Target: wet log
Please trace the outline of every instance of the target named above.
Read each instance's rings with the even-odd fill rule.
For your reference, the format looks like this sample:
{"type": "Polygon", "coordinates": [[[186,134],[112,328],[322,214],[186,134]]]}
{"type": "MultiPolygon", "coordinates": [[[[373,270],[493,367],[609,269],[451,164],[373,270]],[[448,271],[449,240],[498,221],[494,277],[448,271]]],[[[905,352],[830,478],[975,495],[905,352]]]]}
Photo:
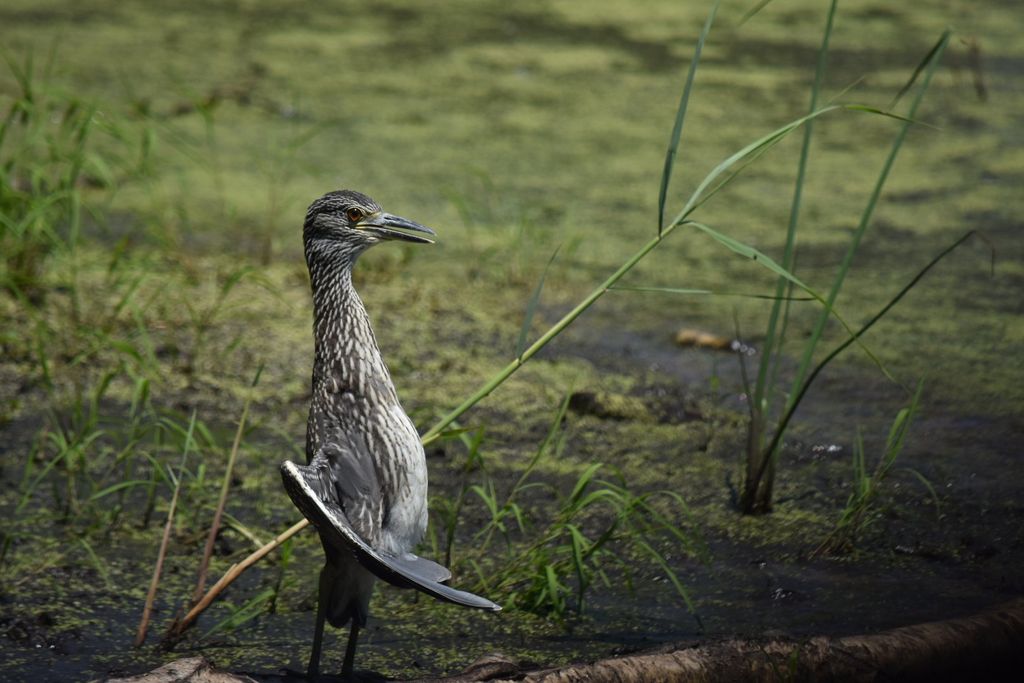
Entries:
{"type": "Polygon", "coordinates": [[[107,678],[104,683],[257,683],[257,679],[247,676],[228,673],[215,670],[208,660],[201,656],[176,660],[147,673],[136,676],[121,678],[107,678]]]}
{"type": "Polygon", "coordinates": [[[1024,598],[977,615],[898,628],[876,634],[836,638],[818,637],[807,640],[730,640],[602,660],[598,662],[529,673],[517,679],[535,683],[565,683],[613,681],[617,683],[759,681],[865,681],[1024,680],[1024,598]]]}

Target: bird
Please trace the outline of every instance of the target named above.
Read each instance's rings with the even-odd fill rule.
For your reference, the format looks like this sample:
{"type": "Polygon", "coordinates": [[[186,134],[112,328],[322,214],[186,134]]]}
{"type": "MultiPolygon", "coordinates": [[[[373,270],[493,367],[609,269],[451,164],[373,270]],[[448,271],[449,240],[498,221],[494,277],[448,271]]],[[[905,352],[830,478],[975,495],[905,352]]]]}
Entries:
{"type": "Polygon", "coordinates": [[[352,271],[357,259],[366,249],[387,240],[430,245],[436,233],[427,226],[386,212],[372,198],[350,189],[327,192],[308,207],[303,226],[304,251],[310,277],[314,314],[314,353],[311,400],[306,432],[306,464],[283,462],[280,471],[287,495],[318,531],[326,560],[319,576],[317,615],[306,679],[318,680],[324,621],[337,628],[351,624],[341,676],[351,680],[359,630],[366,624],[372,590],[377,578],[397,587],[417,589],[439,600],[488,611],[500,611],[500,606],[485,598],[446,585],[452,574],[447,568],[412,552],[424,535],[427,523],[427,470],[424,450],[415,426],[402,407],[388,369],[382,357],[366,310],[352,283],[352,271]]]}

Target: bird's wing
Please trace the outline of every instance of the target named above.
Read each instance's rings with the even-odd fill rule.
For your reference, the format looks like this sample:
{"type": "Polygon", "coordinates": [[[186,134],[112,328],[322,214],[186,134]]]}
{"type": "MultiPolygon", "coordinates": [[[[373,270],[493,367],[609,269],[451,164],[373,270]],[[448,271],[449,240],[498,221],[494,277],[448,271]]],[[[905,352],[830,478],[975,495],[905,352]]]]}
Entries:
{"type": "Polygon", "coordinates": [[[308,466],[319,469],[321,479],[326,478],[333,488],[333,494],[320,499],[340,505],[342,513],[360,537],[373,539],[380,530],[384,510],[389,502],[383,499],[384,488],[381,484],[376,463],[365,446],[344,448],[334,443],[327,443],[320,449],[308,466]]]}
{"type": "Polygon", "coordinates": [[[408,554],[400,557],[377,551],[365,542],[353,528],[344,512],[331,496],[324,496],[322,480],[317,469],[313,465],[303,466],[287,461],[280,466],[285,488],[293,502],[300,510],[335,547],[349,550],[362,566],[382,580],[399,587],[417,589],[437,599],[464,606],[499,612],[500,606],[485,598],[444,585],[438,579],[450,577],[450,572],[433,562],[408,554]]]}

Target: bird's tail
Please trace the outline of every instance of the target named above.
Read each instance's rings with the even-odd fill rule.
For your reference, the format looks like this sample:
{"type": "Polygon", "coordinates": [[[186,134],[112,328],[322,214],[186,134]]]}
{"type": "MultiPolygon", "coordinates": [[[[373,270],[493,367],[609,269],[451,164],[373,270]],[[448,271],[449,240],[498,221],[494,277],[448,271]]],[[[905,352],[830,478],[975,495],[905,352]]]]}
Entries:
{"type": "Polygon", "coordinates": [[[395,586],[420,590],[437,599],[468,607],[496,611],[502,609],[497,604],[480,596],[452,588],[441,582],[450,579],[451,573],[442,566],[411,554],[397,556],[375,550],[358,535],[349,523],[342,508],[336,503],[333,496],[325,495],[322,482],[315,469],[286,461],[280,466],[285,489],[292,501],[332,547],[351,552],[361,565],[377,577],[395,586]]]}

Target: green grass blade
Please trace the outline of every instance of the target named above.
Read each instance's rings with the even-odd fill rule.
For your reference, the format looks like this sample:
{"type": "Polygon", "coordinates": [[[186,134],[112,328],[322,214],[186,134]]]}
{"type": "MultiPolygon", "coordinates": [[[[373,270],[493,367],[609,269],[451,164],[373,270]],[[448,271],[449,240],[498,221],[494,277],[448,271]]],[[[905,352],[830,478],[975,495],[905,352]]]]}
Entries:
{"type": "Polygon", "coordinates": [[[873,476],[876,481],[880,481],[887,475],[902,451],[910,427],[919,407],[924,384],[924,379],[918,381],[917,387],[908,406],[900,410],[894,420],[887,437],[885,450],[873,476]]]}
{"type": "Polygon", "coordinates": [[[930,50],[916,67],[910,78],[893,99],[890,104],[889,109],[895,108],[898,103],[906,93],[910,91],[918,79],[933,62],[937,62],[948,42],[950,32],[947,30],[936,42],[930,50]]]}
{"type": "MultiPolygon", "coordinates": [[[[765,337],[762,347],[762,361],[759,366],[751,404],[758,411],[766,410],[766,393],[771,385],[768,375],[773,375],[778,363],[785,324],[779,330],[779,320],[783,310],[783,297],[788,287],[785,278],[779,277],[776,286],[776,300],[771,309],[765,337]]],[[[812,137],[814,120],[805,125],[790,211],[781,267],[792,272],[795,258],[796,237],[812,137]]],[[[812,87],[808,111],[812,112],[817,109],[826,70],[829,47],[834,22],[837,0],[831,0],[821,43],[819,48],[814,82],[812,87]]]]}
{"type": "MultiPolygon", "coordinates": [[[[762,153],[782,140],[805,123],[833,111],[851,108],[847,105],[830,105],[793,120],[777,128],[745,146],[722,161],[708,173],[691,195],[683,209],[669,225],[674,225],[682,222],[712,194],[707,191],[728,172],[746,159],[762,153]]],[[[718,185],[713,192],[717,192],[722,186],[718,185]]]]}
{"type": "Polygon", "coordinates": [[[853,462],[854,476],[853,474],[854,485],[857,491],[856,498],[863,499],[869,491],[870,487],[870,480],[867,474],[866,458],[864,450],[863,431],[858,427],[855,437],[853,462]]]}
{"type": "Polygon", "coordinates": [[[560,244],[554,251],[548,261],[540,277],[537,285],[528,303],[521,328],[516,347],[516,358],[521,359],[526,347],[527,336],[542,292],[547,274],[561,247],[560,244]]]}
{"type": "Polygon", "coordinates": [[[578,584],[577,595],[577,612],[582,612],[585,592],[589,583],[585,561],[586,550],[589,545],[589,543],[577,526],[568,524],[567,528],[570,534],[573,566],[577,579],[578,584]]]}
{"type": "Polygon", "coordinates": [[[72,450],[69,448],[63,448],[55,457],[48,461],[43,468],[25,490],[18,504],[15,509],[16,514],[20,513],[25,507],[39,485],[45,477],[54,467],[65,459],[72,450]]]}
{"type": "Polygon", "coordinates": [[[685,84],[677,111],[669,144],[666,154],[659,191],[658,214],[658,235],[660,236],[664,228],[664,216],[668,190],[680,140],[689,100],[692,90],[696,71],[700,61],[702,51],[706,38],[709,33],[721,0],[715,0],[710,10],[695,47],[694,55],[690,63],[685,84]]]}
{"type": "Polygon", "coordinates": [[[661,569],[664,574],[670,581],[673,585],[677,593],[683,600],[688,610],[694,617],[697,621],[699,626],[703,631],[703,623],[696,609],[689,592],[682,583],[676,573],[668,564],[663,555],[641,538],[637,538],[635,541],[661,569]]]}
{"type": "MultiPolygon", "coordinates": [[[[615,491],[606,488],[602,488],[591,492],[579,499],[570,501],[570,505],[567,509],[568,512],[575,514],[590,507],[594,504],[601,501],[606,500],[613,506],[621,505],[624,501],[621,495],[615,491]]],[[[577,487],[578,491],[574,491],[574,495],[579,496],[583,490],[578,482],[577,487]]],[[[589,472],[584,476],[588,476],[593,473],[589,472]]]]}
{"type": "Polygon", "coordinates": [[[773,0],[760,0],[755,5],[744,13],[737,25],[741,26],[751,19],[769,4],[773,0]]]}
{"type": "Polygon", "coordinates": [[[780,277],[794,284],[824,304],[824,299],[789,271],[781,266],[768,256],[762,252],[706,225],[695,221],[686,221],[686,223],[709,235],[721,244],[734,252],[758,263],[780,277]]]}
{"type": "MultiPolygon", "coordinates": [[[[819,315],[811,336],[807,343],[790,392],[790,406],[797,395],[803,393],[798,390],[807,376],[817,343],[821,338],[828,316],[828,311],[838,296],[862,239],[873,216],[874,211],[912,122],[905,120],[894,140],[851,241],[828,295],[826,310],[819,315]]],[[[951,32],[946,29],[938,44],[938,49],[933,48],[930,54],[932,58],[925,72],[924,80],[909,110],[907,119],[913,119],[924,96],[927,91],[943,51],[949,40],[951,32]]]]}
{"type": "Polygon", "coordinates": [[[571,391],[566,393],[557,410],[554,418],[544,439],[538,447],[511,490],[508,499],[509,503],[522,490],[527,487],[527,480],[552,443],[556,440],[563,423],[568,408],[571,395],[571,391]]]}
{"type": "Polygon", "coordinates": [[[941,515],[940,500],[934,487],[928,479],[916,469],[905,467],[901,469],[910,473],[917,478],[929,493],[935,506],[937,519],[941,519],[941,515]]]}
{"type": "Polygon", "coordinates": [[[570,506],[574,507],[596,473],[602,467],[602,463],[592,463],[578,479],[568,499],[570,506]]]}
{"type": "Polygon", "coordinates": [[[112,493],[137,486],[148,486],[151,482],[148,480],[130,480],[117,483],[103,489],[92,494],[89,499],[91,501],[100,499],[112,493]]]}
{"type": "Polygon", "coordinates": [[[920,380],[909,405],[899,413],[887,437],[887,450],[894,449],[901,449],[909,426],[918,409],[921,395],[923,391],[924,380],[920,380]]]}
{"type": "Polygon", "coordinates": [[[717,294],[711,290],[703,289],[675,288],[669,287],[641,286],[634,286],[618,285],[609,289],[613,291],[648,292],[667,293],[685,295],[712,295],[717,294]]]}
{"type": "Polygon", "coordinates": [[[268,587],[248,600],[243,605],[209,629],[201,638],[205,640],[218,633],[235,629],[256,617],[261,612],[274,596],[276,590],[272,587],[268,587]]]}
{"type": "MultiPolygon", "coordinates": [[[[712,290],[650,286],[636,286],[618,285],[611,288],[611,291],[622,291],[637,292],[660,293],[697,296],[719,296],[747,298],[761,300],[775,300],[779,298],[770,294],[760,294],[744,292],[722,291],[717,292],[712,290]]],[[[800,301],[807,302],[818,300],[811,296],[802,296],[782,295],[781,301],[800,301]]]]}
{"type": "Polygon", "coordinates": [[[90,561],[102,579],[108,590],[112,588],[113,586],[108,568],[101,558],[96,554],[91,544],[83,537],[78,537],[78,541],[85,551],[90,561]]]}
{"type": "Polygon", "coordinates": [[[556,613],[562,613],[561,587],[558,581],[556,569],[550,564],[546,564],[544,568],[547,585],[548,602],[556,613]]]}

